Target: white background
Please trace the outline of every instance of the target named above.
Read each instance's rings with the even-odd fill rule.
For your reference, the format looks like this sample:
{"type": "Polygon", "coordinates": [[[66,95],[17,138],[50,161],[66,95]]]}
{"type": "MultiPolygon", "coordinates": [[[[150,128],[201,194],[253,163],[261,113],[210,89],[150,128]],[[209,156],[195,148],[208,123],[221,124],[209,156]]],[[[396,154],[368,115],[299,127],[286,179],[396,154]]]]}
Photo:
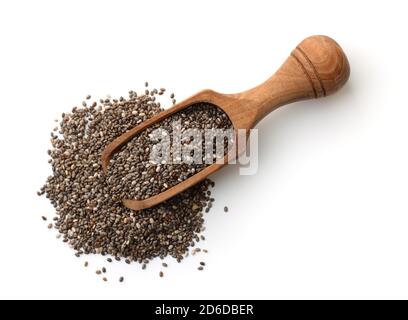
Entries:
{"type": "Polygon", "coordinates": [[[407,34],[408,26],[406,1],[268,1],[16,1],[0,2],[0,135],[1,139],[0,182],[1,193],[0,248],[0,298],[130,298],[134,299],[229,298],[408,298],[408,175],[407,34]],[[230,93],[242,91],[262,82],[276,70],[295,46],[304,38],[314,34],[326,34],[337,40],[348,54],[352,70],[350,81],[342,91],[326,99],[297,103],[276,111],[260,123],[259,170],[255,176],[238,176],[236,167],[229,167],[215,175],[215,209],[207,216],[206,247],[211,253],[188,259],[179,265],[172,261],[163,279],[159,278],[160,262],[154,262],[145,272],[137,265],[113,264],[108,268],[110,283],[104,283],[93,272],[104,264],[101,257],[89,257],[90,269],[83,268],[84,259],[76,259],[71,250],[55,238],[55,231],[48,231],[41,215],[52,217],[53,209],[45,198],[37,198],[36,193],[50,172],[46,152],[54,119],[80,102],[89,93],[96,97],[126,95],[129,89],[141,90],[145,80],[158,87],[163,86],[175,92],[179,101],[204,88],[230,93]],[[207,262],[206,272],[197,272],[196,267],[201,259],[207,262]],[[125,284],[119,284],[117,278],[123,274],[126,278],[125,284]],[[227,215],[222,209],[225,204],[231,208],[227,215]]]}

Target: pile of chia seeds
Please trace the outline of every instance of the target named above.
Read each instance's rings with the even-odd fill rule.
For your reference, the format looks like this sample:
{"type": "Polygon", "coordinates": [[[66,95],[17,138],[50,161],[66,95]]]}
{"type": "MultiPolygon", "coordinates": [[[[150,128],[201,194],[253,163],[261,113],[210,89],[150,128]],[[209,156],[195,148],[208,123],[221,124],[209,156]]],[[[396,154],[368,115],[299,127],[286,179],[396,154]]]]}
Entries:
{"type": "MultiPolygon", "coordinates": [[[[89,95],[81,105],[63,114],[51,134],[51,148],[48,152],[52,169],[52,173],[38,193],[47,197],[55,209],[55,214],[47,228],[58,230],[58,238],[73,248],[78,257],[88,254],[97,254],[108,256],[107,262],[124,259],[127,263],[139,262],[144,270],[151,259],[171,256],[179,262],[189,254],[190,249],[192,254],[202,251],[196,244],[205,239],[201,234],[204,230],[203,213],[209,211],[214,200],[209,189],[215,184],[207,179],[182,193],[152,208],[135,212],[122,205],[122,195],[137,195],[126,186],[132,186],[132,181],[127,185],[120,174],[115,179],[111,173],[108,178],[102,170],[101,155],[106,145],[122,134],[163,110],[157,98],[165,93],[165,89],[156,89],[150,90],[146,89],[142,95],[130,90],[128,98],[115,99],[109,98],[93,101],[89,95]]],[[[171,167],[160,167],[169,174],[165,175],[156,168],[145,168],[135,163],[136,172],[153,170],[164,178],[168,187],[180,182],[180,177],[185,178],[198,171],[203,167],[196,166],[177,169],[177,179],[172,180],[171,167]]],[[[212,124],[201,120],[215,116],[216,122],[211,125],[226,128],[232,126],[227,117],[212,105],[200,105],[198,109],[202,114],[194,117],[202,123],[209,126],[212,124]]],[[[152,188],[152,192],[162,192],[160,186],[152,188]]],[[[135,147],[138,143],[134,141],[124,149],[135,147]]],[[[184,114],[190,119],[192,114],[187,110],[184,114]]],[[[106,273],[106,267],[96,273],[106,273]]],[[[125,165],[116,157],[117,164],[125,165]]],[[[175,104],[174,94],[170,97],[175,104]]],[[[42,217],[46,222],[50,218],[42,217]]],[[[205,266],[202,262],[200,269],[205,266]]],[[[121,276],[120,283],[124,280],[121,276]]]]}

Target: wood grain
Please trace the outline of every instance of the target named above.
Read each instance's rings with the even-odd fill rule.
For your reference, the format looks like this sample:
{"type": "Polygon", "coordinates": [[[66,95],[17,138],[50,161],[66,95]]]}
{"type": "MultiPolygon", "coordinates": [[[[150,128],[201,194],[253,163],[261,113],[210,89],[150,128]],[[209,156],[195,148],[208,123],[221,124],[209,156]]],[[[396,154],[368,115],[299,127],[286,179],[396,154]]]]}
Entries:
{"type": "MultiPolygon", "coordinates": [[[[348,80],[350,73],[350,67],[346,56],[340,46],[332,39],[326,36],[312,36],[302,41],[293,51],[277,72],[263,83],[247,91],[236,94],[223,94],[210,90],[205,90],[198,93],[153,117],[120,136],[107,146],[102,155],[103,170],[107,171],[110,159],[113,153],[117,152],[123,144],[127,142],[140,132],[153,124],[158,122],[169,116],[198,102],[207,102],[219,106],[229,117],[235,130],[240,129],[251,129],[262,119],[271,112],[279,107],[296,101],[324,97],[338,91],[348,80]]],[[[122,202],[127,207],[134,210],[139,210],[151,207],[172,197],[206,178],[223,167],[228,159],[237,157],[244,150],[237,150],[236,154],[231,152],[225,157],[224,164],[214,164],[207,167],[193,176],[161,193],[144,200],[136,200],[126,199],[122,202]]]]}

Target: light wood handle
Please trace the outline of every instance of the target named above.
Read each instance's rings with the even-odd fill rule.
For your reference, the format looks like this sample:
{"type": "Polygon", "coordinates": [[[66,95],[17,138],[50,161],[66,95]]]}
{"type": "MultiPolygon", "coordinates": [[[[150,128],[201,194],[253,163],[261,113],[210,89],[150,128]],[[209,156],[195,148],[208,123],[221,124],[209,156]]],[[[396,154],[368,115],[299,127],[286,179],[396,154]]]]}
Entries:
{"type": "Polygon", "coordinates": [[[348,80],[350,73],[350,68],[349,63],[345,54],[339,45],[332,39],[326,36],[312,36],[302,41],[293,51],[289,57],[277,72],[270,78],[259,86],[234,96],[239,99],[245,101],[246,106],[255,112],[255,124],[269,113],[282,105],[301,100],[324,97],[333,93],[340,89],[348,80]]]}

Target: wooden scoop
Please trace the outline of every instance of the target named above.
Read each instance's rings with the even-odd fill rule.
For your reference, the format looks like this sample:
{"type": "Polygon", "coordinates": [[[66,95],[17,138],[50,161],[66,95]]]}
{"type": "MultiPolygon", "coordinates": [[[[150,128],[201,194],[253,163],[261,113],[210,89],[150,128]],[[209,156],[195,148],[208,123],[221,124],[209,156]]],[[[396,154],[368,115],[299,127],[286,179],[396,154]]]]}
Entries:
{"type": "MultiPolygon", "coordinates": [[[[350,74],[350,67],[346,56],[340,46],[331,38],[324,36],[312,36],[304,40],[296,47],[288,58],[276,73],[263,83],[252,89],[238,94],[223,94],[210,90],[204,90],[160,113],[120,136],[107,146],[102,155],[102,165],[106,173],[112,153],[119,151],[121,147],[136,135],[148,127],[179,111],[199,102],[206,102],[216,105],[228,115],[235,129],[251,129],[263,118],[277,108],[286,104],[301,100],[324,97],[338,91],[347,81],[350,74]]],[[[130,209],[137,210],[145,209],[161,203],[201,181],[221,168],[225,163],[214,163],[191,177],[165,191],[144,200],[133,200],[127,199],[123,200],[124,205],[130,209]]],[[[238,152],[228,157],[235,157],[240,153],[238,152]]]]}

